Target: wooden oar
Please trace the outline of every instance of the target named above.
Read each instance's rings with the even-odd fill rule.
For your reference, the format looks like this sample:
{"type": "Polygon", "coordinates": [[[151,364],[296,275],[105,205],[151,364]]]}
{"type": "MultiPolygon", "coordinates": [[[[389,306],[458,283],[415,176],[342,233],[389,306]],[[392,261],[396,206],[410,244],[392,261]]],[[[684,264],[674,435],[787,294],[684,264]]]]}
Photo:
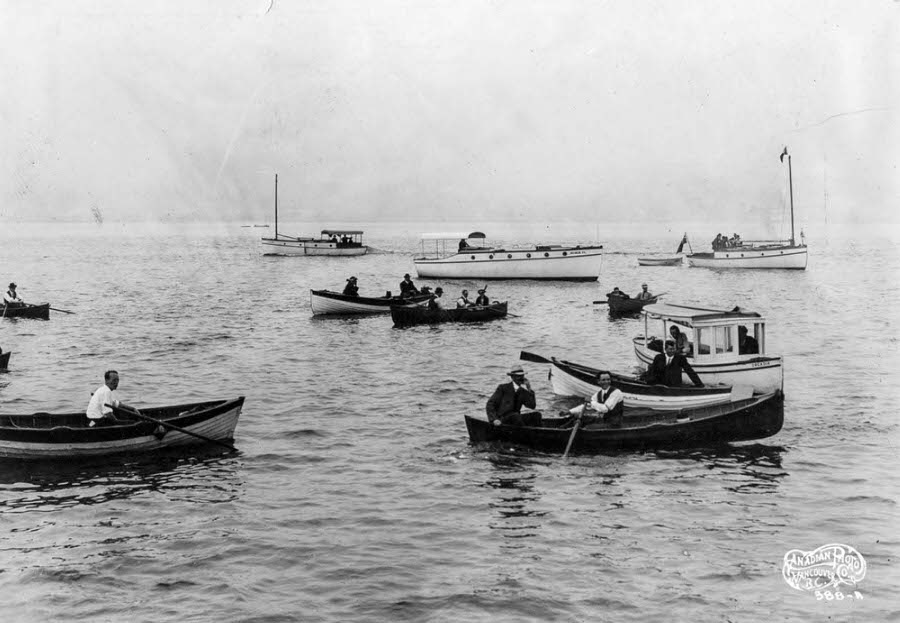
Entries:
{"type": "Polygon", "coordinates": [[[601,301],[597,300],[599,301],[593,301],[593,304],[608,304],[608,301],[601,301]]]}
{"type": "Polygon", "coordinates": [[[520,351],[520,359],[537,363],[543,363],[548,364],[552,363],[552,361],[539,355],[525,351],[520,351]]]}
{"type": "Polygon", "coordinates": [[[107,403],[105,406],[109,407],[115,410],[119,410],[144,420],[152,422],[197,438],[205,441],[223,446],[233,451],[237,451],[234,446],[225,442],[208,437],[188,430],[183,428],[143,414],[133,410],[120,407],[115,407],[107,403]]]}
{"type": "Polygon", "coordinates": [[[55,311],[64,313],[69,314],[73,314],[76,312],[60,309],[51,307],[48,309],[55,311]]]}
{"type": "Polygon", "coordinates": [[[577,432],[581,423],[581,418],[579,417],[576,422],[571,433],[566,447],[563,455],[563,459],[566,459],[572,445],[577,432]]]}

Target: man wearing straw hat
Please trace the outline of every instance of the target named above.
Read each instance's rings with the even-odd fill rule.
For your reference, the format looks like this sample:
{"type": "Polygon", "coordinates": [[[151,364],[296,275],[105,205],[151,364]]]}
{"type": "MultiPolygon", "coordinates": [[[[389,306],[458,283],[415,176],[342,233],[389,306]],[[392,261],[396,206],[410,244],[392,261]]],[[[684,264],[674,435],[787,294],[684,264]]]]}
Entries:
{"type": "Polygon", "coordinates": [[[507,374],[511,377],[510,382],[498,385],[496,389],[487,402],[486,409],[488,420],[495,425],[540,425],[540,414],[527,413],[523,415],[521,411],[523,406],[534,409],[536,405],[535,395],[521,365],[515,364],[507,374]]]}

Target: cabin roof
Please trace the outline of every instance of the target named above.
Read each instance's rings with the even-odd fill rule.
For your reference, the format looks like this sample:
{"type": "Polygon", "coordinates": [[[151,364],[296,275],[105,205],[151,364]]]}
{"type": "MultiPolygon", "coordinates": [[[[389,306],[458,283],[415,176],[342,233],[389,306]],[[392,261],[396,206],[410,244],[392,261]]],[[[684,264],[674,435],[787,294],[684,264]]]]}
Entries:
{"type": "Polygon", "coordinates": [[[484,233],[475,231],[470,233],[462,232],[451,232],[425,233],[421,234],[421,240],[449,240],[472,239],[484,239],[487,237],[484,233]]]}
{"type": "Polygon", "coordinates": [[[644,307],[643,312],[651,318],[658,319],[676,320],[692,324],[709,322],[714,323],[729,320],[737,322],[749,320],[757,321],[763,319],[760,314],[741,309],[737,307],[730,309],[723,309],[707,308],[667,303],[655,303],[644,307]]]}
{"type": "Polygon", "coordinates": [[[345,234],[356,235],[362,235],[364,232],[361,230],[334,229],[333,229],[323,229],[320,234],[327,235],[341,235],[345,234]]]}

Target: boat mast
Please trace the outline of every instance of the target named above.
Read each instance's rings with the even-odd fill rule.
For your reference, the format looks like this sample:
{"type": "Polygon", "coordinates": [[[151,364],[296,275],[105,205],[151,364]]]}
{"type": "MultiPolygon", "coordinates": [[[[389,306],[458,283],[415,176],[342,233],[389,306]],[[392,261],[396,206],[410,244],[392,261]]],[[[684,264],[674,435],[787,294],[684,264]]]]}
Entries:
{"type": "MultiPolygon", "coordinates": [[[[788,154],[789,184],[790,205],[791,215],[791,246],[795,246],[794,221],[793,197],[792,190],[792,181],[791,158],[790,154],[788,154]]],[[[786,147],[785,150],[786,153],[786,147]]]]}
{"type": "Polygon", "coordinates": [[[278,183],[278,175],[276,172],[275,177],[275,237],[277,240],[278,234],[278,215],[277,211],[278,183]]]}

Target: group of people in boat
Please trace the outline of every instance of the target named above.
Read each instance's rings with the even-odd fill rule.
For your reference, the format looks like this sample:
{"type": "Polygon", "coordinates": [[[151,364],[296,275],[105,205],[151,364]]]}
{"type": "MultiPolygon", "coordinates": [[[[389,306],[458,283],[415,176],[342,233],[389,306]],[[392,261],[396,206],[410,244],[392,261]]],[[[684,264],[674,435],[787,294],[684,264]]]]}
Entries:
{"type": "MultiPolygon", "coordinates": [[[[495,425],[540,426],[540,413],[520,412],[523,407],[534,409],[536,405],[535,393],[527,379],[523,367],[516,363],[507,374],[511,381],[498,385],[485,406],[488,421],[495,425]]],[[[690,345],[686,334],[674,325],[670,327],[670,338],[664,342],[664,352],[657,355],[640,378],[649,384],[679,387],[683,386],[683,375],[687,376],[695,387],[704,387],[704,384],[687,359],[690,345]]],[[[560,414],[567,416],[560,426],[569,428],[580,420],[582,425],[604,423],[612,427],[622,426],[624,407],[624,394],[612,385],[612,374],[604,370],[598,373],[596,379],[600,387],[586,402],[560,414]]],[[[757,339],[749,335],[746,326],[740,325],[738,329],[739,337],[739,353],[744,354],[754,354],[760,352],[757,339]]]]}
{"type": "MultiPolygon", "coordinates": [[[[635,297],[636,300],[649,300],[653,299],[655,295],[648,290],[648,284],[643,282],[641,289],[635,297]]],[[[613,290],[605,295],[609,298],[631,299],[631,297],[627,293],[623,292],[616,285],[613,290]]]]}
{"type": "Polygon", "coordinates": [[[730,238],[721,233],[718,233],[716,237],[712,242],[712,247],[714,251],[724,250],[741,246],[742,242],[739,233],[734,233],[730,238]]]}
{"type": "MultiPolygon", "coordinates": [[[[429,308],[434,309],[446,309],[447,305],[443,299],[444,291],[442,287],[436,287],[432,293],[430,286],[424,286],[420,289],[413,283],[410,273],[405,273],[399,285],[401,298],[406,299],[421,295],[430,295],[429,308]]],[[[469,292],[466,288],[462,290],[455,304],[455,308],[464,308],[490,305],[490,299],[486,294],[486,288],[477,290],[478,296],[473,300],[469,300],[469,292]]],[[[356,276],[351,276],[346,281],[342,294],[349,296],[359,296],[358,280],[356,276]]]]}
{"type": "Polygon", "coordinates": [[[330,241],[338,246],[348,246],[353,245],[354,241],[352,237],[346,235],[339,237],[335,234],[330,235],[330,241]]]}

